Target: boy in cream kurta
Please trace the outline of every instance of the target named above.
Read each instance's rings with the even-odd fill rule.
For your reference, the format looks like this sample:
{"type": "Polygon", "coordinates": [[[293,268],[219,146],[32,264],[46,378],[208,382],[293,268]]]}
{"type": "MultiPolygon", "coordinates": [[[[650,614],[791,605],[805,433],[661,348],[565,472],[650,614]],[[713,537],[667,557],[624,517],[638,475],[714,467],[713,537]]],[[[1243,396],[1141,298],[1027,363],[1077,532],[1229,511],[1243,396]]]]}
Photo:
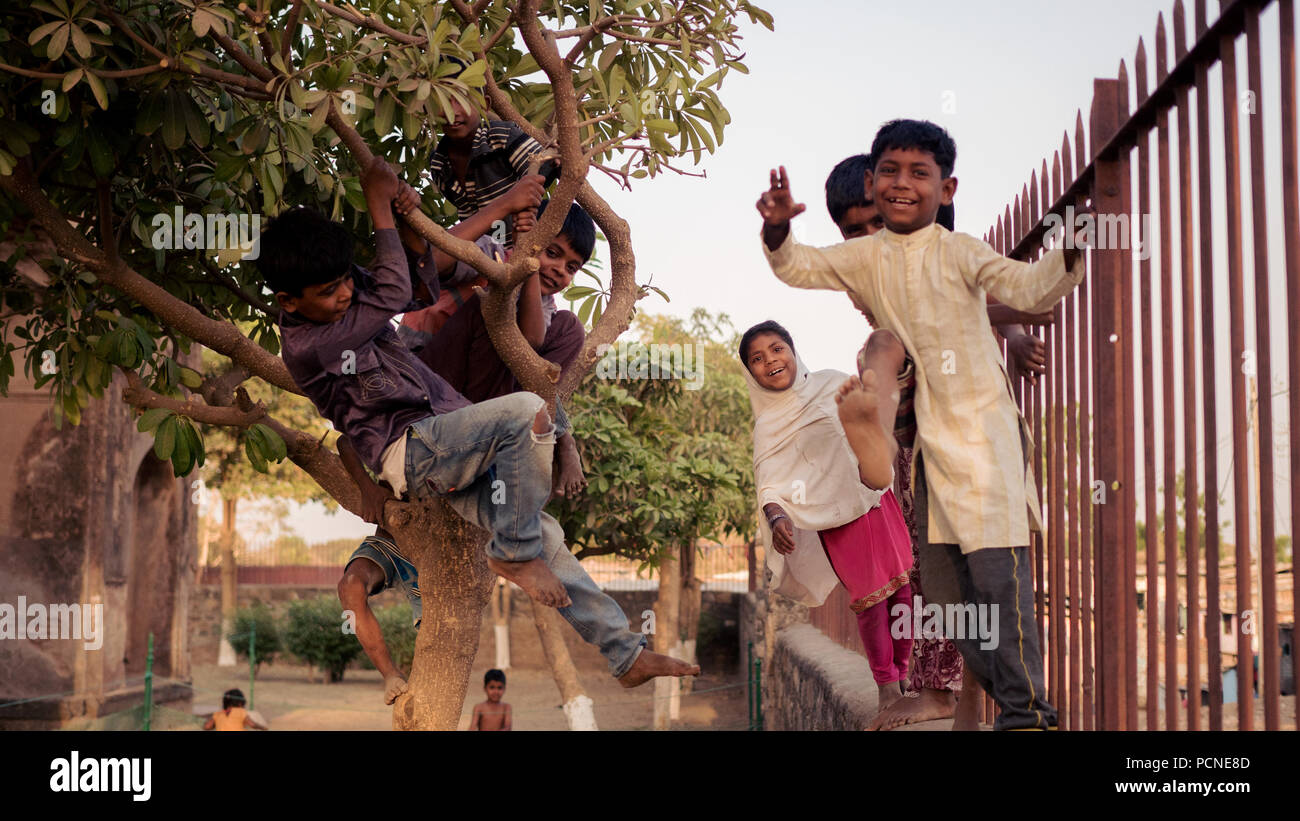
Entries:
{"type": "Polygon", "coordinates": [[[847,291],[874,314],[881,328],[895,333],[915,362],[917,434],[916,485],[924,574],[948,577],[949,599],[988,608],[985,617],[998,627],[989,641],[952,637],[983,687],[1001,706],[998,729],[1055,727],[1056,712],[1046,701],[1033,610],[1033,591],[1028,549],[1030,528],[1043,530],[1038,500],[1027,457],[1027,426],[1014,403],[1003,361],[987,322],[986,293],[1016,309],[1034,313],[1047,311],[1084,278],[1082,258],[1071,250],[1048,252],[1035,264],[1010,261],[976,238],[948,231],[934,223],[938,207],[951,202],[958,181],[951,175],[956,146],[944,130],[930,123],[902,120],[886,124],[877,135],[870,154],[878,160],[868,182],[887,227],[874,235],[820,249],[798,244],[789,234],[789,219],[805,210],[791,198],[786,171],[772,172],[771,187],[757,203],[764,220],[764,251],[776,277],[795,287],[847,291]]]}

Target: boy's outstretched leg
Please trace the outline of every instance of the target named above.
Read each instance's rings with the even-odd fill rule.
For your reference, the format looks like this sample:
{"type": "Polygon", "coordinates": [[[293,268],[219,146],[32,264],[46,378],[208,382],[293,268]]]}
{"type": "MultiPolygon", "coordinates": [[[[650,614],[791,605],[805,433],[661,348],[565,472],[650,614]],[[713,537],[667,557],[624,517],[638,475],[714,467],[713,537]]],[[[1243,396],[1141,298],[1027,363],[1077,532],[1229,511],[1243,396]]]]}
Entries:
{"type": "Polygon", "coordinates": [[[550,568],[561,581],[572,600],[572,605],[558,610],[586,642],[596,645],[607,661],[610,673],[625,687],[635,687],[657,676],[676,676],[699,675],[700,667],[645,649],[646,635],[630,631],[627,618],[621,607],[592,580],[565,544],[563,530],[554,518],[543,512],[541,519],[545,558],[550,568]]]}
{"type": "Polygon", "coordinates": [[[668,656],[644,649],[637,657],[629,671],[617,679],[624,688],[632,688],[645,683],[655,677],[664,676],[682,677],[700,675],[700,667],[668,656]]]}
{"type": "Polygon", "coordinates": [[[899,400],[896,377],[904,362],[905,350],[893,332],[883,330],[872,333],[858,357],[860,376],[849,380],[842,386],[836,398],[839,416],[850,446],[858,460],[860,477],[864,484],[874,489],[886,489],[892,484],[893,466],[897,445],[893,435],[893,428],[899,400]]]}

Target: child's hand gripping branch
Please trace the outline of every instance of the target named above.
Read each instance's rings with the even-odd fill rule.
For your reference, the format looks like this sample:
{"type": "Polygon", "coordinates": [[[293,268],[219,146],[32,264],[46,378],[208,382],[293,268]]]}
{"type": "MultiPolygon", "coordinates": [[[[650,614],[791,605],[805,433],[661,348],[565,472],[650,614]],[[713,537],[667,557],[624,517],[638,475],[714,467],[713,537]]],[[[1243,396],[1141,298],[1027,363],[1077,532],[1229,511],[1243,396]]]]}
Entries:
{"type": "Polygon", "coordinates": [[[764,220],[763,239],[769,249],[774,250],[780,247],[788,234],[790,220],[806,210],[805,204],[795,202],[791,194],[786,168],[782,165],[779,169],[770,171],[770,189],[762,194],[756,205],[764,220]]]}

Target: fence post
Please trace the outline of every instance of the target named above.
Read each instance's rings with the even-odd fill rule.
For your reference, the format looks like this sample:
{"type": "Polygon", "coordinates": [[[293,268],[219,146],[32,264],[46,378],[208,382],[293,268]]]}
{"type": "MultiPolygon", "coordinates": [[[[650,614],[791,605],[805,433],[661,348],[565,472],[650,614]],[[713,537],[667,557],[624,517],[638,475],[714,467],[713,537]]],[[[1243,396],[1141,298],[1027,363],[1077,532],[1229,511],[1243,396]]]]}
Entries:
{"type": "Polygon", "coordinates": [[[144,677],[144,697],[142,731],[149,731],[151,723],[152,692],[153,666],[154,657],[153,642],[154,638],[152,631],[148,635],[147,646],[146,669],[144,677]]]}
{"type": "MultiPolygon", "coordinates": [[[[1095,585],[1099,601],[1096,637],[1099,730],[1125,729],[1127,672],[1125,586],[1125,498],[1130,491],[1121,480],[1125,461],[1123,426],[1125,416],[1124,403],[1133,401],[1123,383],[1122,336],[1130,330],[1122,325],[1123,249],[1093,248],[1093,260],[1093,349],[1095,440],[1093,478],[1102,484],[1093,537],[1096,550],[1095,585]]],[[[1119,156],[1094,156],[1091,198],[1094,211],[1099,216],[1126,214],[1125,196],[1129,190],[1126,165],[1119,156]]],[[[1118,130],[1119,80],[1096,78],[1090,118],[1090,145],[1096,153],[1118,130]]]]}

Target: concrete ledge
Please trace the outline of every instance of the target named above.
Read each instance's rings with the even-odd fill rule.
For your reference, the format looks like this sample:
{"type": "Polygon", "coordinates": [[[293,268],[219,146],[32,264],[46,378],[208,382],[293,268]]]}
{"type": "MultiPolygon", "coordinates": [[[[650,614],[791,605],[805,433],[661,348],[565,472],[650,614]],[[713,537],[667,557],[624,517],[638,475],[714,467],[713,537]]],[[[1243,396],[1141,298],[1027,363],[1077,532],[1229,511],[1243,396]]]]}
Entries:
{"type": "Polygon", "coordinates": [[[877,712],[877,689],[867,660],[863,656],[839,646],[810,624],[795,624],[780,630],[776,635],[773,657],[765,666],[764,709],[766,730],[862,730],[877,712]]]}

